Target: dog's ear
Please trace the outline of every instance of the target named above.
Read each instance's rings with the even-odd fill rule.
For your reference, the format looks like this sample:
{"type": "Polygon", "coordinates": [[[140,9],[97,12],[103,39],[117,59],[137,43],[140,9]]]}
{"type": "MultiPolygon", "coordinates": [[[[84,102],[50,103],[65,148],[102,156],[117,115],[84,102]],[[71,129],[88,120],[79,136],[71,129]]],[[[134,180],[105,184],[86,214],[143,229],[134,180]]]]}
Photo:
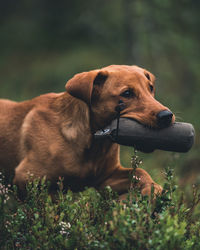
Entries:
{"type": "Polygon", "coordinates": [[[85,102],[89,105],[91,104],[91,99],[92,93],[94,86],[102,86],[102,85],[106,80],[108,76],[108,72],[107,71],[93,70],[94,71],[85,72],[77,74],[67,82],[65,87],[67,92],[74,97],[78,98],[85,102]]]}

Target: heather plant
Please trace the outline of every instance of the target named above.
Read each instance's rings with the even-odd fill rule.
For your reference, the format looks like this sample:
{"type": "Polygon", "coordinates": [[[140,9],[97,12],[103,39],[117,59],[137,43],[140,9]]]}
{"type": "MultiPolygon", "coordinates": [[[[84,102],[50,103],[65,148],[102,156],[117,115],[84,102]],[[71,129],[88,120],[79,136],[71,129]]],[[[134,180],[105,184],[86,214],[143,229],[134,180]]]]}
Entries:
{"type": "MultiPolygon", "coordinates": [[[[118,196],[108,185],[103,191],[99,192],[92,188],[88,188],[83,192],[77,193],[73,193],[69,190],[64,192],[61,178],[58,183],[58,193],[52,197],[48,194],[49,186],[45,179],[39,180],[30,180],[27,186],[27,198],[23,201],[18,199],[16,186],[12,188],[6,186],[1,176],[0,205],[0,212],[1,226],[0,243],[1,249],[200,249],[199,239],[200,235],[199,209],[200,195],[197,187],[193,186],[191,193],[192,198],[190,203],[188,204],[184,195],[175,184],[173,169],[167,167],[164,172],[165,180],[163,192],[161,196],[148,198],[141,196],[140,192],[131,185],[126,201],[119,201],[118,196]]],[[[131,167],[135,169],[143,164],[135,153],[132,159],[131,167]]],[[[133,170],[132,182],[140,181],[134,175],[133,170]]]]}

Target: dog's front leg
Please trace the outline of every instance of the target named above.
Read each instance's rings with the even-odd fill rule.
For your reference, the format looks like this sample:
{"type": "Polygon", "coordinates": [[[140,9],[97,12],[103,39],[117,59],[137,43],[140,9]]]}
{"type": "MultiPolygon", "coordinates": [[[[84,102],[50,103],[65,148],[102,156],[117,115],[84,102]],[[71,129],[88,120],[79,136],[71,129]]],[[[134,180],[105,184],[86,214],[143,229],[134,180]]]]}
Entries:
{"type": "Polygon", "coordinates": [[[121,166],[119,166],[108,179],[106,179],[102,185],[101,184],[100,188],[104,188],[105,186],[109,186],[111,187],[113,191],[117,192],[121,197],[124,197],[124,194],[127,193],[130,188],[130,186],[135,184],[137,189],[138,187],[141,192],[141,194],[145,196],[146,195],[151,196],[152,185],[153,186],[154,194],[155,195],[161,194],[162,190],[162,187],[153,181],[150,175],[144,170],[140,168],[138,168],[135,170],[129,168],[125,168],[121,166]],[[136,182],[130,180],[133,178],[137,179],[136,180],[136,182]]]}
{"type": "Polygon", "coordinates": [[[41,178],[45,176],[48,177],[47,173],[47,169],[41,164],[32,158],[27,156],[28,157],[24,158],[16,168],[15,171],[15,175],[13,180],[13,184],[17,185],[18,189],[18,193],[20,198],[23,199],[26,197],[26,186],[28,182],[35,179],[36,178],[41,178]]]}

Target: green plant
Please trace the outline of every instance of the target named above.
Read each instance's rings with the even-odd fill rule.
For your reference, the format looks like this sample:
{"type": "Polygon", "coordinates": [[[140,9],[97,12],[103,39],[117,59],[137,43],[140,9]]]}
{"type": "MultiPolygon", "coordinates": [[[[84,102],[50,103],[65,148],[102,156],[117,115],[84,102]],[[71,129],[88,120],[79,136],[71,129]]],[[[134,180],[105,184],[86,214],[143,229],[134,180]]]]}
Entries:
{"type": "MultiPolygon", "coordinates": [[[[187,204],[185,200],[184,195],[175,184],[173,170],[170,168],[165,168],[165,182],[162,196],[157,196],[155,201],[151,203],[148,197],[143,197],[136,189],[130,189],[129,194],[126,201],[119,203],[117,194],[112,191],[110,187],[106,187],[101,193],[92,188],[87,189],[79,193],[73,193],[69,190],[66,192],[63,191],[62,179],[58,182],[59,189],[53,200],[48,192],[49,186],[45,179],[30,181],[27,186],[27,198],[23,202],[18,199],[16,187],[7,189],[6,185],[2,184],[7,193],[0,193],[0,210],[1,228],[0,243],[1,249],[199,249],[200,225],[198,218],[199,201],[200,195],[196,187],[194,187],[191,193],[193,197],[191,204],[187,204]],[[9,205],[14,202],[14,206],[9,205]]],[[[141,162],[135,154],[132,160],[132,167],[137,167],[141,165],[141,162]]]]}

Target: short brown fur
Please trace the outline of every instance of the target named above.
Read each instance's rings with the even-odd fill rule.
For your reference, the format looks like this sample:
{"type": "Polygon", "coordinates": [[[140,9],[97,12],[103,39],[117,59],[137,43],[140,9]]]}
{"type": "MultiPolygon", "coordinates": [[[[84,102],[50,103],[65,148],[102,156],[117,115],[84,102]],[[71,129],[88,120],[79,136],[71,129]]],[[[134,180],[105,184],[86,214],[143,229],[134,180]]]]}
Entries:
{"type": "MultiPolygon", "coordinates": [[[[30,174],[36,177],[41,177],[45,176],[54,185],[60,176],[64,178],[64,183],[66,188],[70,188],[75,191],[80,191],[86,186],[100,189],[108,185],[121,195],[127,193],[130,186],[130,173],[132,170],[121,166],[119,158],[119,145],[113,143],[107,139],[101,142],[94,141],[93,133],[109,124],[115,118],[117,114],[115,109],[121,99],[125,103],[125,108],[121,113],[121,117],[129,117],[139,121],[141,123],[153,127],[157,127],[156,116],[161,110],[169,110],[154,99],[154,90],[150,89],[150,85],[154,86],[155,77],[149,72],[136,66],[112,65],[102,69],[81,73],[74,76],[66,85],[66,92],[58,94],[53,93],[42,95],[31,100],[19,103],[14,102],[2,99],[0,101],[0,168],[4,170],[8,176],[14,173],[14,182],[23,193],[25,186],[30,174]],[[120,94],[127,89],[132,89],[135,95],[130,98],[125,98],[120,94]]],[[[160,193],[162,189],[160,185],[156,184],[145,170],[138,168],[135,175],[140,179],[138,185],[143,195],[150,195],[152,183],[154,186],[155,193],[160,193]]],[[[172,122],[176,119],[173,117],[172,122]]]]}

